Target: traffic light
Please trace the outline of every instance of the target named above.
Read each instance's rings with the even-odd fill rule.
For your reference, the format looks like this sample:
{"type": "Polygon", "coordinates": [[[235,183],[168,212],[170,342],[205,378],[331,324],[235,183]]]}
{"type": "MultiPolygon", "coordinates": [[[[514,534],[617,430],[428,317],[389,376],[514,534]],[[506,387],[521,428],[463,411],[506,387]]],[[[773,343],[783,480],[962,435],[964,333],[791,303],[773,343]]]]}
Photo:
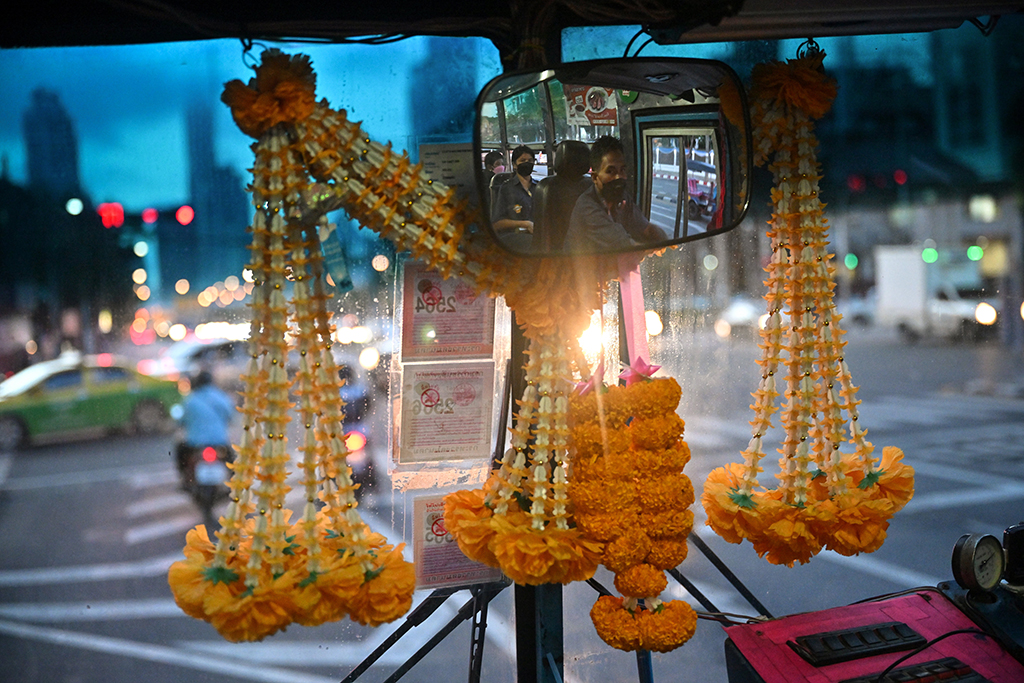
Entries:
{"type": "Polygon", "coordinates": [[[123,207],[120,203],[114,202],[105,202],[97,205],[97,212],[105,228],[118,228],[123,225],[125,216],[123,207]]]}

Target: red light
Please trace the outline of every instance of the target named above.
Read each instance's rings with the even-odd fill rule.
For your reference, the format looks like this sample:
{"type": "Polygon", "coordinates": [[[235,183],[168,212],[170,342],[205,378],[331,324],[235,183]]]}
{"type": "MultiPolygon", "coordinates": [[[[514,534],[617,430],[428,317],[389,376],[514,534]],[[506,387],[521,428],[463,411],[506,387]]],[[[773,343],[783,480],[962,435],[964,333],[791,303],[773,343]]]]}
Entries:
{"type": "Polygon", "coordinates": [[[214,462],[217,458],[217,454],[215,448],[208,446],[203,449],[202,454],[202,459],[206,462],[214,462]]]}
{"type": "Polygon", "coordinates": [[[96,360],[97,366],[102,367],[111,367],[113,360],[112,354],[108,353],[102,353],[97,355],[96,360]]]}
{"type": "Polygon", "coordinates": [[[154,359],[143,359],[138,362],[136,368],[141,374],[147,375],[151,375],[159,369],[159,363],[154,359]]]}
{"type": "Polygon", "coordinates": [[[124,222],[124,211],[123,207],[120,203],[112,202],[107,202],[97,205],[97,211],[105,228],[117,228],[122,226],[124,222]]]}
{"type": "Polygon", "coordinates": [[[345,435],[345,444],[349,451],[352,452],[358,451],[365,447],[366,441],[366,437],[358,431],[352,431],[345,435]]]}
{"type": "Polygon", "coordinates": [[[158,211],[153,208],[147,208],[143,210],[141,215],[144,222],[148,224],[151,224],[156,222],[158,218],[158,211]]]}
{"type": "Polygon", "coordinates": [[[901,169],[897,169],[893,174],[894,181],[899,185],[903,185],[908,181],[908,176],[906,172],[901,169]]]}
{"type": "Polygon", "coordinates": [[[860,175],[854,174],[847,177],[847,184],[850,190],[854,192],[863,192],[866,188],[866,181],[864,177],[860,175]]]}
{"type": "Polygon", "coordinates": [[[188,225],[194,218],[195,214],[193,208],[187,205],[182,205],[175,213],[176,220],[182,225],[188,225]]]}

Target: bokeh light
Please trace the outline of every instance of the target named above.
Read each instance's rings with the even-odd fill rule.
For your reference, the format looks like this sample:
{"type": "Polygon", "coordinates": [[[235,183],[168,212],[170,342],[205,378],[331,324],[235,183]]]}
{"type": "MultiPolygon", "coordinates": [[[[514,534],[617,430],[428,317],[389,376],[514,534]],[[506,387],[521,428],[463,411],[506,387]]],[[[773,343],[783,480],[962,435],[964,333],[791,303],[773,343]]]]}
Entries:
{"type": "Polygon", "coordinates": [[[171,326],[168,331],[168,336],[175,341],[181,341],[187,336],[187,328],[182,324],[178,323],[171,326]]]}
{"type": "Polygon", "coordinates": [[[977,322],[983,325],[991,325],[996,322],[998,315],[996,309],[990,304],[986,302],[979,302],[975,309],[975,318],[977,322]]]}

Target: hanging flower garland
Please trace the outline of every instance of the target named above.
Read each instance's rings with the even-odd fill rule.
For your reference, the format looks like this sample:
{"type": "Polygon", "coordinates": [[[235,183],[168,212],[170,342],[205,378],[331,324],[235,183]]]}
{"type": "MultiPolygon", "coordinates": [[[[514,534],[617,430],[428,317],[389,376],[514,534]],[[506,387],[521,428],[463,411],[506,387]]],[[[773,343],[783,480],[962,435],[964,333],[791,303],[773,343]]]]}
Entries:
{"type": "Polygon", "coordinates": [[[692,528],[694,514],[688,509],[695,499],[692,483],[682,471],[691,454],[682,438],[684,423],[675,412],[682,392],[674,379],[649,379],[655,369],[642,362],[624,372],[629,386],[604,387],[596,377],[571,398],[573,453],[569,496],[573,503],[576,523],[584,537],[603,544],[602,563],[615,574],[615,587],[624,597],[601,596],[590,612],[597,633],[609,646],[628,651],[643,649],[667,653],[693,637],[697,615],[685,601],[661,601],[660,597],[668,583],[663,571],[677,567],[687,556],[687,536],[692,528]]]}
{"type": "Polygon", "coordinates": [[[873,551],[882,546],[891,516],[913,496],[913,469],[902,463],[903,453],[896,447],[884,447],[880,466],[858,417],[856,389],[842,351],[845,345],[833,303],[835,269],[830,263],[824,205],[818,197],[819,168],[812,120],[827,113],[837,89],[822,69],[824,53],[816,52],[784,64],[777,62],[755,66],[751,94],[755,163],[762,164],[772,157],[774,212],[768,233],[773,251],[765,282],[768,319],[762,333],[761,381],[754,394],[752,435],[742,462],[711,471],[701,497],[712,529],[730,543],[750,540],[758,554],[775,564],[805,563],[823,548],[847,555],[873,551]],[[771,427],[783,375],[782,395],[787,399],[780,418],[785,434],[781,447],[779,485],[773,490],[758,489],[766,433],[771,427]],[[839,450],[847,434],[847,424],[854,453],[845,455],[839,450]],[[788,315],[788,324],[783,322],[783,307],[788,315]]]}
{"type": "Polygon", "coordinates": [[[553,259],[511,259],[481,234],[464,233],[475,218],[449,187],[427,178],[408,158],[371,139],[343,112],[315,99],[315,76],[308,57],[266,50],[252,80],[227,83],[223,97],[240,129],[258,139],[254,145],[252,251],[255,282],[250,339],[252,358],[244,378],[244,433],[232,466],[231,499],[215,544],[200,525],[186,536],[185,560],[173,564],[168,579],[177,602],[188,615],[209,621],[229,640],[258,640],[294,622],[309,626],[346,617],[371,626],[395,619],[409,608],[414,587],[414,568],[383,537],[370,531],[359,517],[344,443],[339,385],[330,347],[331,333],[317,228],[327,211],[340,208],[444,276],[463,276],[485,294],[503,294],[531,338],[531,394],[524,398],[516,446],[494,482],[493,494],[503,502],[503,532],[495,550],[523,582],[588,579],[597,564],[597,553],[567,522],[565,474],[567,399],[571,386],[564,339],[579,336],[604,284],[618,273],[615,258],[553,259]],[[302,425],[302,482],[306,501],[301,520],[292,524],[284,503],[290,456],[285,435],[294,397],[302,425]],[[291,378],[284,367],[291,348],[285,334],[295,327],[299,368],[291,378]],[[515,511],[528,501],[522,517],[515,511]]]}
{"type": "Polygon", "coordinates": [[[566,456],[569,438],[568,413],[571,375],[564,342],[558,343],[548,337],[530,339],[526,369],[526,389],[511,433],[510,448],[505,452],[500,468],[481,490],[455,492],[445,498],[445,519],[447,527],[467,557],[491,566],[498,567],[515,582],[526,585],[572,582],[591,578],[599,563],[600,544],[586,539],[570,523],[566,456]]]}

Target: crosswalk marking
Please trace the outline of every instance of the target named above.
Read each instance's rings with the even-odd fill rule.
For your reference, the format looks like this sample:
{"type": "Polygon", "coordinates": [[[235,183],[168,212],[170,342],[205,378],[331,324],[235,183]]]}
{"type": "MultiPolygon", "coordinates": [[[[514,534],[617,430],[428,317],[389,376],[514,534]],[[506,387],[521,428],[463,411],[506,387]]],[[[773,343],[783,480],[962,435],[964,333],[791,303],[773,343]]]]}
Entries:
{"type": "Polygon", "coordinates": [[[75,583],[84,582],[106,581],[119,579],[144,578],[165,575],[172,562],[182,558],[181,552],[154,557],[139,561],[62,567],[51,567],[11,570],[0,570],[0,587],[75,583]]]}
{"type": "Polygon", "coordinates": [[[89,634],[0,620],[0,632],[6,635],[136,659],[161,663],[196,670],[243,678],[260,683],[336,683],[337,677],[318,676],[295,670],[270,667],[265,664],[253,665],[244,660],[221,655],[205,657],[197,656],[195,651],[93,634],[89,634]]]}
{"type": "Polygon", "coordinates": [[[172,534],[183,534],[199,523],[198,512],[191,512],[170,518],[146,524],[129,527],[124,533],[124,541],[126,545],[134,545],[172,534]]]}
{"type": "Polygon", "coordinates": [[[130,518],[135,518],[145,516],[157,512],[163,512],[183,506],[191,503],[187,494],[179,491],[157,497],[140,500],[134,502],[125,507],[125,513],[130,518]]]}

